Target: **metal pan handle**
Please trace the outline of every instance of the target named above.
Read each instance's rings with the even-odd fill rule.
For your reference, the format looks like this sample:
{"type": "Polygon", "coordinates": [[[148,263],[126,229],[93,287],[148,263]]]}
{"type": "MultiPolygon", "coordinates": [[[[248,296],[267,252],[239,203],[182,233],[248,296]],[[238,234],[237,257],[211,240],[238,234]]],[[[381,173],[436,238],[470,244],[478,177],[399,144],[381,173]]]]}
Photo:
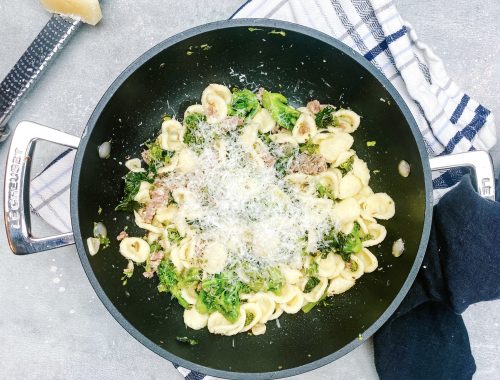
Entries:
{"type": "Polygon", "coordinates": [[[430,159],[431,170],[436,170],[447,169],[457,167],[470,167],[475,171],[476,177],[476,186],[479,194],[483,197],[490,200],[495,200],[495,180],[492,159],[488,152],[484,151],[473,151],[469,152],[455,154],[435,157],[430,159]]]}
{"type": "Polygon", "coordinates": [[[29,196],[31,161],[36,141],[43,140],[74,148],[78,147],[80,139],[74,136],[28,121],[23,121],[18,124],[13,136],[8,155],[5,178],[4,191],[4,216],[8,241],[11,249],[15,254],[23,255],[52,249],[68,245],[74,244],[74,237],[72,233],[68,233],[40,238],[36,238],[31,235],[31,224],[29,202],[29,196]]]}

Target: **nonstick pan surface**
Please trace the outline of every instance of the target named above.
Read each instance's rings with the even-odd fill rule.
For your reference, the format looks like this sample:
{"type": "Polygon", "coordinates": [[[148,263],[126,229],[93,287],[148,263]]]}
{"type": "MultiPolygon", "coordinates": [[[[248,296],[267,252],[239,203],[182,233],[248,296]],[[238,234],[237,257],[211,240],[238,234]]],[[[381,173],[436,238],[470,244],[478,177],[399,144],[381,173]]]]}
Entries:
{"type": "Polygon", "coordinates": [[[195,28],[164,41],[140,57],[120,75],[104,95],[90,118],[77,153],[71,184],[71,214],[76,243],[83,267],[98,296],[117,321],[140,342],[161,356],[180,365],[212,375],[228,378],[272,378],[296,375],[329,363],[361,344],[387,320],[406,294],[416,275],[426,247],[430,228],[432,197],[428,159],[423,142],[413,117],[399,94],[380,72],[361,56],[340,42],[315,30],[284,22],[257,19],[221,21],[195,28]],[[295,107],[313,99],[353,109],[363,117],[361,125],[354,135],[354,148],[359,156],[367,162],[372,172],[370,184],[374,191],[386,191],[396,202],[396,216],[384,224],[389,232],[385,241],[373,251],[379,260],[379,270],[363,276],[349,292],[333,298],[328,307],[318,307],[306,314],[280,316],[279,323],[269,322],[266,334],[259,336],[240,335],[228,337],[209,334],[207,330],[196,331],[185,328],[180,306],[167,295],[158,293],[155,280],[145,280],[138,269],[124,287],[120,280],[126,261],[118,252],[118,243],[113,237],[109,248],[92,257],[88,255],[84,240],[91,235],[94,221],[102,220],[107,225],[109,236],[114,237],[126,226],[137,235],[144,233],[135,227],[129,214],[113,211],[122,196],[123,186],[121,178],[127,171],[123,164],[129,157],[140,157],[141,143],[157,135],[164,113],[181,116],[186,107],[200,101],[201,92],[210,83],[222,83],[232,87],[264,88],[285,94],[295,107]],[[97,156],[97,145],[112,140],[112,158],[104,161],[97,156]],[[391,256],[392,241],[403,237],[406,249],[401,258],[391,256]],[[405,179],[398,174],[397,165],[403,159],[410,163],[411,175],[405,179]],[[178,343],[175,336],[187,336],[199,340],[199,345],[191,346],[178,343]],[[366,141],[376,141],[375,147],[367,147],[366,141]]]}

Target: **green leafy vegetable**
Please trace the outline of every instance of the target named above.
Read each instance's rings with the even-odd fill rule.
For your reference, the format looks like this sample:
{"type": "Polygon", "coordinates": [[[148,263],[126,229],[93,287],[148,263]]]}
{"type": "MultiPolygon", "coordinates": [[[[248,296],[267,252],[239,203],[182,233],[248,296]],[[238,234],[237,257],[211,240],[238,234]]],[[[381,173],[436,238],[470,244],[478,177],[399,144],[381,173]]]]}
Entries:
{"type": "Polygon", "coordinates": [[[304,289],[304,293],[310,293],[320,282],[320,280],[316,277],[310,277],[307,282],[304,289]]]}
{"type": "Polygon", "coordinates": [[[353,169],[352,168],[354,161],[354,156],[351,156],[351,157],[339,166],[338,168],[341,172],[343,176],[353,169]]]}
{"type": "Polygon", "coordinates": [[[173,118],[167,114],[163,114],[162,116],[162,120],[165,121],[171,120],[173,118]]]}
{"type": "Polygon", "coordinates": [[[150,178],[145,172],[128,172],[123,178],[125,182],[124,195],[120,203],[116,206],[115,210],[120,211],[133,211],[139,204],[133,199],[139,190],[140,184],[143,180],[152,184],[154,178],[150,178]]]}
{"type": "Polygon", "coordinates": [[[223,316],[231,322],[236,321],[239,316],[240,294],[245,287],[243,283],[238,279],[237,275],[230,271],[227,271],[202,280],[201,292],[200,292],[196,306],[197,310],[202,313],[211,313],[216,311],[220,312],[223,316]]]}
{"type": "Polygon", "coordinates": [[[268,33],[268,34],[272,34],[279,35],[283,37],[284,37],[286,36],[286,32],[281,30],[273,30],[268,33]]]}
{"type": "Polygon", "coordinates": [[[151,244],[150,245],[150,252],[153,253],[159,252],[162,248],[161,244],[157,241],[156,241],[151,244]]]}
{"type": "Polygon", "coordinates": [[[302,153],[306,153],[310,155],[317,153],[318,145],[314,144],[311,139],[307,139],[305,143],[299,145],[299,152],[302,153]]]}
{"type": "MultiPolygon", "coordinates": [[[[325,292],[319,300],[315,302],[312,302],[308,303],[302,307],[302,311],[305,313],[307,313],[311,311],[314,307],[326,299],[327,295],[326,290],[325,292]]],[[[324,303],[323,304],[324,306],[324,303]]]]}
{"type": "Polygon", "coordinates": [[[168,237],[169,241],[175,244],[179,242],[184,238],[180,236],[179,232],[175,229],[169,229],[168,232],[168,237]]]}
{"type": "Polygon", "coordinates": [[[206,116],[201,113],[189,113],[184,119],[184,124],[186,127],[186,131],[184,135],[184,143],[191,146],[198,146],[204,144],[204,139],[198,131],[199,124],[206,121],[206,116]]]}
{"type": "Polygon", "coordinates": [[[331,190],[329,189],[325,186],[320,183],[319,182],[316,186],[316,190],[318,197],[323,198],[327,198],[333,200],[335,200],[335,198],[331,190]]]}
{"type": "Polygon", "coordinates": [[[269,134],[268,133],[264,133],[258,132],[258,136],[261,141],[268,146],[272,146],[274,143],[271,139],[269,134]]]}
{"type": "Polygon", "coordinates": [[[108,237],[101,234],[100,234],[96,237],[98,237],[100,244],[102,248],[102,249],[106,249],[110,244],[110,239],[108,237]]]}
{"type": "Polygon", "coordinates": [[[288,170],[289,164],[290,162],[296,154],[296,150],[292,150],[292,151],[282,156],[277,158],[275,162],[274,167],[277,172],[279,178],[280,177],[281,178],[285,176],[288,170]]]}
{"type": "Polygon", "coordinates": [[[262,100],[263,107],[267,109],[270,113],[274,120],[281,126],[289,130],[292,130],[301,113],[294,108],[288,105],[286,97],[279,93],[271,93],[267,91],[263,91],[262,100]]]}
{"type": "Polygon", "coordinates": [[[178,337],[180,336],[176,337],[176,340],[181,343],[185,343],[190,345],[193,346],[198,344],[199,342],[195,339],[189,338],[185,336],[183,337],[178,337]]]}
{"type": "Polygon", "coordinates": [[[337,120],[334,118],[333,114],[335,111],[334,107],[327,105],[321,110],[316,114],[315,121],[318,129],[325,129],[329,126],[337,126],[338,124],[337,120]]]}
{"type": "Polygon", "coordinates": [[[237,116],[248,120],[254,117],[261,107],[256,95],[248,89],[239,90],[235,88],[233,91],[231,103],[228,107],[228,114],[237,116]]]}
{"type": "Polygon", "coordinates": [[[176,298],[182,307],[187,308],[190,306],[183,298],[181,295],[181,289],[199,281],[200,279],[200,272],[198,268],[191,268],[188,270],[181,273],[177,271],[173,263],[169,260],[163,260],[158,267],[157,272],[160,282],[158,289],[161,292],[171,292],[172,297],[176,298]]]}
{"type": "Polygon", "coordinates": [[[245,285],[250,291],[255,292],[263,291],[265,292],[270,291],[276,293],[280,293],[281,289],[285,282],[285,280],[279,268],[275,267],[271,267],[261,271],[251,270],[245,271],[245,275],[250,279],[245,285]]]}
{"type": "Polygon", "coordinates": [[[339,232],[337,233],[333,228],[329,233],[325,235],[323,240],[319,247],[319,251],[324,254],[327,254],[332,251],[338,253],[342,258],[346,262],[350,261],[350,256],[351,254],[360,252],[362,248],[362,242],[360,236],[360,227],[358,223],[355,223],[353,229],[350,234],[346,234],[339,232]]]}
{"type": "Polygon", "coordinates": [[[374,147],[376,145],[376,141],[367,141],[366,145],[368,146],[366,147],[374,147]]]}
{"type": "Polygon", "coordinates": [[[158,141],[145,145],[148,147],[149,156],[150,156],[149,170],[155,173],[156,169],[169,163],[171,158],[174,156],[175,152],[162,149],[158,141]]]}

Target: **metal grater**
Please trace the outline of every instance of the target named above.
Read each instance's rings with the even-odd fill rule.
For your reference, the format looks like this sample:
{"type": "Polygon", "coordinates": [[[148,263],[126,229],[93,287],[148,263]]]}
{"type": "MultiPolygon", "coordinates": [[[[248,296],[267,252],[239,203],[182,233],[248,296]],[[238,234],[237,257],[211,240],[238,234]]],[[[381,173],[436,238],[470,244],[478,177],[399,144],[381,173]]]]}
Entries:
{"type": "Polygon", "coordinates": [[[64,45],[72,34],[79,28],[81,21],[60,15],[54,14],[12,69],[0,84],[0,142],[5,140],[11,132],[7,126],[7,122],[15,107],[18,103],[27,93],[29,89],[36,81],[40,76],[51,60],[64,45]]]}

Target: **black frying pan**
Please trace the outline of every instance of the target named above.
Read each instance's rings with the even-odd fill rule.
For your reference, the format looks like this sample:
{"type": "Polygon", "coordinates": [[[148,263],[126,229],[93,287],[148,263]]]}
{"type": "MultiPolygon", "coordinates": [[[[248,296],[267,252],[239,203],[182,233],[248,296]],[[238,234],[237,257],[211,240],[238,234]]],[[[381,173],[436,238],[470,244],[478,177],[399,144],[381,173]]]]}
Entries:
{"type": "MultiPolygon", "coordinates": [[[[129,66],[108,89],[91,116],[78,148],[71,184],[71,213],[74,237],[83,267],[94,289],[108,310],[126,330],[148,348],[165,358],[186,367],[212,375],[229,378],[273,378],[300,374],[336,360],[365,341],[389,318],[407,292],[417,273],[428,240],[432,209],[432,193],[429,163],[422,139],[410,111],[392,85],[368,61],[340,42],[317,31],[288,23],[269,20],[231,20],[201,26],[175,36],[154,47],[129,66]],[[307,314],[285,315],[280,318],[281,329],[271,321],[265,335],[224,337],[209,334],[207,330],[193,331],[184,326],[181,307],[167,295],[157,293],[155,281],[145,279],[138,272],[122,287],[120,279],[126,262],[118,252],[117,240],[111,239],[111,248],[92,257],[88,255],[85,241],[92,233],[93,221],[104,220],[110,237],[114,237],[127,225],[132,226],[133,222],[125,220],[126,214],[114,210],[122,195],[121,177],[127,172],[122,163],[129,156],[140,156],[141,143],[157,134],[163,113],[181,115],[188,105],[198,103],[202,90],[210,83],[223,83],[230,86],[261,87],[284,94],[296,106],[313,99],[353,109],[362,116],[362,125],[355,133],[354,148],[371,169],[381,171],[372,175],[370,184],[374,190],[388,192],[396,203],[396,216],[384,224],[389,232],[385,241],[375,250],[381,270],[362,276],[351,290],[332,299],[330,307],[317,307],[307,314]],[[97,145],[112,140],[112,159],[103,160],[98,157],[97,145]],[[391,255],[392,242],[401,237],[406,243],[405,253],[397,259],[391,255]],[[411,165],[411,175],[405,179],[398,174],[397,165],[403,158],[411,165]],[[195,347],[181,344],[174,339],[180,335],[187,335],[200,341],[195,347]],[[377,146],[368,148],[365,143],[374,139],[377,146]],[[99,206],[104,211],[98,216],[99,206]]],[[[54,140],[70,146],[78,146],[78,139],[40,126],[33,130],[33,122],[19,125],[10,150],[6,186],[6,219],[12,249],[20,253],[29,253],[70,243],[73,237],[67,233],[56,238],[34,239],[29,237],[29,217],[22,218],[28,201],[21,196],[28,185],[22,181],[29,169],[22,156],[32,154],[32,141],[38,138],[54,140]]]]}

